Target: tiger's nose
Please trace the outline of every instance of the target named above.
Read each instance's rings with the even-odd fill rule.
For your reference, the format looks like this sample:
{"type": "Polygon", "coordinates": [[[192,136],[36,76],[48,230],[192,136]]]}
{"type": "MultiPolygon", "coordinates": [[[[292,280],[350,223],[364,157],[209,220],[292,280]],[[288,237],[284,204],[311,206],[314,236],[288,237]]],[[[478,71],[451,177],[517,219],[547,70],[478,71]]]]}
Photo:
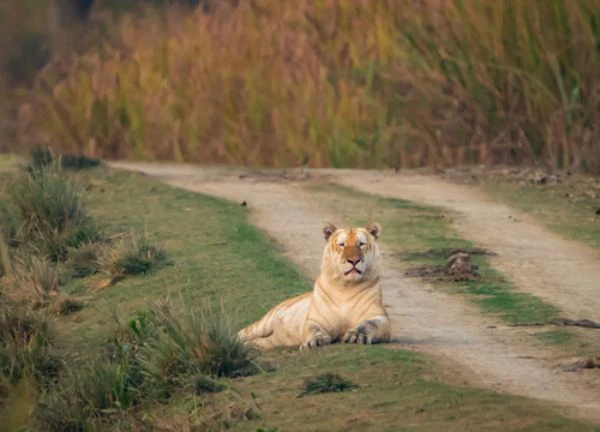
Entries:
{"type": "Polygon", "coordinates": [[[353,265],[354,266],[360,262],[361,261],[359,257],[358,259],[347,259],[347,262],[353,265]]]}

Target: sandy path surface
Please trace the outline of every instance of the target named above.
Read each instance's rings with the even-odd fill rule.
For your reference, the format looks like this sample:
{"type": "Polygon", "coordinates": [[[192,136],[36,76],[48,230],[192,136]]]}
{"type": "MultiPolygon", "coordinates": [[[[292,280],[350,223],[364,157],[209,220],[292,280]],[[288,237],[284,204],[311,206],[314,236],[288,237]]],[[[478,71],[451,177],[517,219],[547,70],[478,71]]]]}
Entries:
{"type": "Polygon", "coordinates": [[[346,171],[335,176],[337,182],[371,194],[404,199],[444,208],[457,213],[453,226],[462,237],[497,253],[491,260],[494,267],[508,277],[520,291],[530,293],[562,309],[566,318],[600,320],[600,253],[582,244],[564,239],[546,229],[531,218],[510,207],[496,202],[468,186],[454,184],[433,176],[394,174],[369,171],[353,172],[346,171]]]}
{"type": "MultiPolygon", "coordinates": [[[[485,316],[461,297],[444,294],[417,280],[404,278],[401,263],[391,257],[385,245],[385,226],[382,238],[384,300],[392,318],[394,341],[404,347],[433,355],[443,363],[458,364],[472,384],[507,392],[555,402],[564,405],[566,411],[585,419],[600,421],[600,401],[598,389],[586,382],[586,374],[563,372],[548,360],[546,353],[528,345],[523,339],[519,330],[501,325],[493,318],[485,316]]],[[[324,242],[320,231],[325,221],[343,222],[343,215],[331,214],[322,203],[304,189],[302,183],[282,176],[256,173],[247,175],[240,171],[169,165],[115,163],[114,166],[141,172],[160,178],[171,185],[240,202],[247,201],[251,222],[280,242],[291,259],[295,262],[312,278],[316,277],[324,242]]],[[[348,184],[352,182],[342,175],[337,180],[348,184]]],[[[325,177],[331,173],[322,172],[325,177]]]]}

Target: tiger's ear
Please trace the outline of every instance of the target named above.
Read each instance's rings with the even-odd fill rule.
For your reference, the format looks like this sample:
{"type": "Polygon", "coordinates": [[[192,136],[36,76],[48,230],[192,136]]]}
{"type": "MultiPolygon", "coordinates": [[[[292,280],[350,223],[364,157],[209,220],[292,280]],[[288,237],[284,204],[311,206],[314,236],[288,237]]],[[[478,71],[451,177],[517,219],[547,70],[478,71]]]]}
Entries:
{"type": "Polygon", "coordinates": [[[329,238],[337,229],[333,224],[329,223],[327,223],[323,229],[323,232],[325,240],[328,240],[329,238]]]}
{"type": "Polygon", "coordinates": [[[381,227],[379,223],[375,222],[374,222],[366,226],[367,231],[377,240],[381,233],[381,227]]]}

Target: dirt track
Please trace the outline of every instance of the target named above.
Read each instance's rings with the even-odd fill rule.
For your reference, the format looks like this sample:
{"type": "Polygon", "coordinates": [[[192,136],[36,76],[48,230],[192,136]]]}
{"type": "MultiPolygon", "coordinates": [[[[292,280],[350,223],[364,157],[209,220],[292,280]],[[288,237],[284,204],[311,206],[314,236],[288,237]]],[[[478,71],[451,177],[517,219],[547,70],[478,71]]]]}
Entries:
{"type": "Polygon", "coordinates": [[[336,177],[336,181],[362,191],[383,196],[405,199],[452,210],[459,215],[454,222],[454,227],[463,237],[497,253],[492,260],[493,266],[508,277],[521,291],[530,293],[561,308],[569,319],[588,319],[600,322],[600,253],[584,245],[563,239],[542,227],[526,215],[502,204],[497,203],[468,187],[451,183],[432,176],[387,174],[370,172],[364,172],[357,176],[353,173],[344,173],[336,177]]]}
{"type": "MultiPolygon", "coordinates": [[[[404,278],[400,263],[386,256],[385,233],[382,238],[384,258],[383,273],[384,300],[392,316],[395,342],[403,346],[433,355],[449,363],[459,365],[472,384],[560,403],[580,417],[600,421],[600,403],[597,386],[587,382],[585,373],[565,373],[547,358],[547,353],[528,345],[522,336],[522,331],[504,326],[480,312],[458,296],[446,295],[417,280],[404,278]]],[[[323,171],[311,172],[312,177],[321,176],[366,191],[445,207],[460,213],[455,226],[463,236],[499,253],[494,264],[517,284],[518,288],[537,295],[557,305],[574,318],[598,319],[600,299],[591,292],[594,281],[600,281],[600,267],[594,251],[558,238],[510,209],[491,202],[469,190],[431,177],[393,175],[360,171],[323,171]],[[509,214],[524,220],[518,226],[507,218],[509,214]]],[[[255,173],[175,165],[134,164],[119,163],[113,165],[158,177],[172,185],[248,204],[252,222],[280,242],[290,258],[312,277],[316,276],[323,244],[321,228],[325,221],[343,221],[343,214],[331,214],[302,187],[302,183],[291,181],[303,174],[291,171],[288,178],[279,174],[255,173]]]]}

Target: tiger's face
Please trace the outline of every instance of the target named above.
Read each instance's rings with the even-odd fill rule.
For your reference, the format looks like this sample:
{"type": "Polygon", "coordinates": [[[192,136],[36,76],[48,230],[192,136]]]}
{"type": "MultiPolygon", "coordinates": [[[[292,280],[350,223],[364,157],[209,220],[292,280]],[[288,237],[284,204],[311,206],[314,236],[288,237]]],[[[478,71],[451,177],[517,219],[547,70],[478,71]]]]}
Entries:
{"type": "Polygon", "coordinates": [[[363,228],[347,228],[339,229],[331,224],[326,225],[323,231],[327,244],[325,248],[323,259],[323,270],[329,272],[331,276],[342,279],[348,282],[353,282],[357,283],[370,278],[377,274],[376,261],[380,252],[376,241],[382,229],[378,223],[373,223],[363,228]]]}

